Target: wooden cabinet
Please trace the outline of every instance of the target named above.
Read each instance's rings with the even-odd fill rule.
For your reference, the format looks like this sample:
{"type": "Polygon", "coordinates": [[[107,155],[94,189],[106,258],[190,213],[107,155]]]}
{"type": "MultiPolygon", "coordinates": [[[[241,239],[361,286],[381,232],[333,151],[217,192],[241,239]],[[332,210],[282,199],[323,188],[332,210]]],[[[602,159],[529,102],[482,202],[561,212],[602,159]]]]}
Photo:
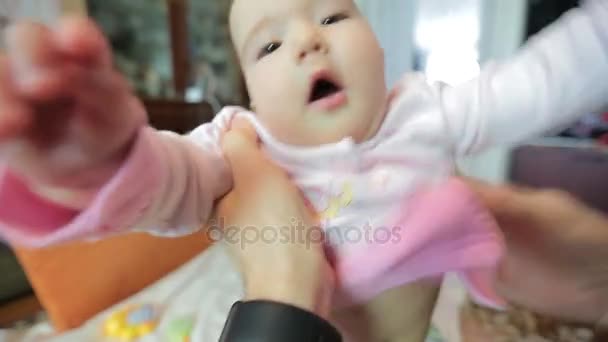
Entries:
{"type": "Polygon", "coordinates": [[[159,129],[172,131],[183,134],[188,132],[200,125],[212,120],[215,114],[211,106],[207,102],[195,103],[188,103],[175,100],[153,99],[145,99],[144,104],[148,113],[151,126],[159,129]]]}

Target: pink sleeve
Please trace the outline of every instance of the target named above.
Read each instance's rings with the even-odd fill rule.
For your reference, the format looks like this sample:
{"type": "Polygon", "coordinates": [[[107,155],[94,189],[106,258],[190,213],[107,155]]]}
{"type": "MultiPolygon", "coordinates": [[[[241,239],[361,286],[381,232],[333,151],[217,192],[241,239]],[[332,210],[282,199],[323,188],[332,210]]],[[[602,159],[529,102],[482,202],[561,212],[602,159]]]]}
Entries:
{"type": "Polygon", "coordinates": [[[154,234],[173,235],[186,234],[199,229],[211,213],[214,201],[229,190],[231,183],[229,167],[222,157],[218,144],[221,129],[215,122],[202,126],[187,138],[168,132],[160,132],[148,127],[142,128],[128,158],[112,179],[100,189],[85,210],[78,211],[53,204],[33,194],[19,177],[7,170],[0,171],[0,235],[12,244],[24,245],[37,247],[80,239],[93,239],[128,231],[146,231],[154,234]]]}

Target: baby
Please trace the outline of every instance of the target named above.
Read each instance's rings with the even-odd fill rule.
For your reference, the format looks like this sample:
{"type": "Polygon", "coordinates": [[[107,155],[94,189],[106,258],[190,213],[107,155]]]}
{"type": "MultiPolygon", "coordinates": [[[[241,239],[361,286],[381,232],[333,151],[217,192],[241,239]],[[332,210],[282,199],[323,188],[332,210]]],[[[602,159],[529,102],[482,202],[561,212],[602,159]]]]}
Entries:
{"type": "Polygon", "coordinates": [[[571,124],[581,115],[599,110],[608,103],[608,1],[590,0],[530,41],[512,60],[486,67],[478,78],[456,87],[427,83],[421,74],[406,75],[390,94],[385,87],[383,52],[370,28],[352,0],[234,0],[230,17],[231,33],[252,102],[251,109],[225,107],[212,122],[203,125],[184,137],[146,127],[144,109],[112,68],[110,52],[103,38],[91,23],[81,19],[69,20],[55,30],[27,23],[13,28],[8,38],[8,57],[0,61],[0,142],[4,167],[0,174],[0,233],[12,243],[39,246],[133,231],[172,236],[194,232],[212,216],[214,202],[231,189],[231,171],[219,148],[220,141],[235,119],[247,120],[254,126],[266,152],[289,173],[319,215],[339,282],[336,297],[337,321],[347,321],[364,308],[378,327],[372,336],[363,337],[346,327],[345,334],[366,340],[416,341],[422,339],[435,296],[435,287],[420,281],[457,271],[477,302],[497,308],[505,304],[492,292],[492,273],[502,253],[502,239],[490,215],[479,205],[467,187],[453,178],[456,157],[477,153],[494,145],[516,143],[571,124]]]}

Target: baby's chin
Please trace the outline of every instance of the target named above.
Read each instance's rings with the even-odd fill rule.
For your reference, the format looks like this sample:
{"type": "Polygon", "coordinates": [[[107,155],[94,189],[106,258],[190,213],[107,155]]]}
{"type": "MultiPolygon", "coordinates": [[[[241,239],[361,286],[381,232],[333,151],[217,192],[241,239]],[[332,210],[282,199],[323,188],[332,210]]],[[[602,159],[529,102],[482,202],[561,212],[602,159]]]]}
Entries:
{"type": "Polygon", "coordinates": [[[347,139],[351,139],[356,143],[361,143],[371,139],[375,136],[382,122],[382,116],[371,121],[369,117],[364,120],[353,120],[353,117],[337,118],[328,118],[326,114],[314,114],[319,117],[303,122],[295,123],[288,125],[281,125],[262,122],[274,138],[284,144],[289,145],[303,147],[311,147],[325,145],[335,144],[347,139]]]}

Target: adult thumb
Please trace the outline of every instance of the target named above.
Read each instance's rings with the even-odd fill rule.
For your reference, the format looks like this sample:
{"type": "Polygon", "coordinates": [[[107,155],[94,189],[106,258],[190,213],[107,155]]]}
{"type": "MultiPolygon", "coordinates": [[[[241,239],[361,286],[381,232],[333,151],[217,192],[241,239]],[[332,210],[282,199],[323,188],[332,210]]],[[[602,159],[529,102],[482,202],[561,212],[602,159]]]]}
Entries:
{"type": "Polygon", "coordinates": [[[232,169],[233,177],[236,182],[249,180],[257,172],[264,167],[264,163],[268,163],[266,157],[260,149],[258,136],[252,125],[247,121],[243,119],[237,119],[231,126],[230,130],[224,134],[221,143],[222,150],[232,169]]]}

